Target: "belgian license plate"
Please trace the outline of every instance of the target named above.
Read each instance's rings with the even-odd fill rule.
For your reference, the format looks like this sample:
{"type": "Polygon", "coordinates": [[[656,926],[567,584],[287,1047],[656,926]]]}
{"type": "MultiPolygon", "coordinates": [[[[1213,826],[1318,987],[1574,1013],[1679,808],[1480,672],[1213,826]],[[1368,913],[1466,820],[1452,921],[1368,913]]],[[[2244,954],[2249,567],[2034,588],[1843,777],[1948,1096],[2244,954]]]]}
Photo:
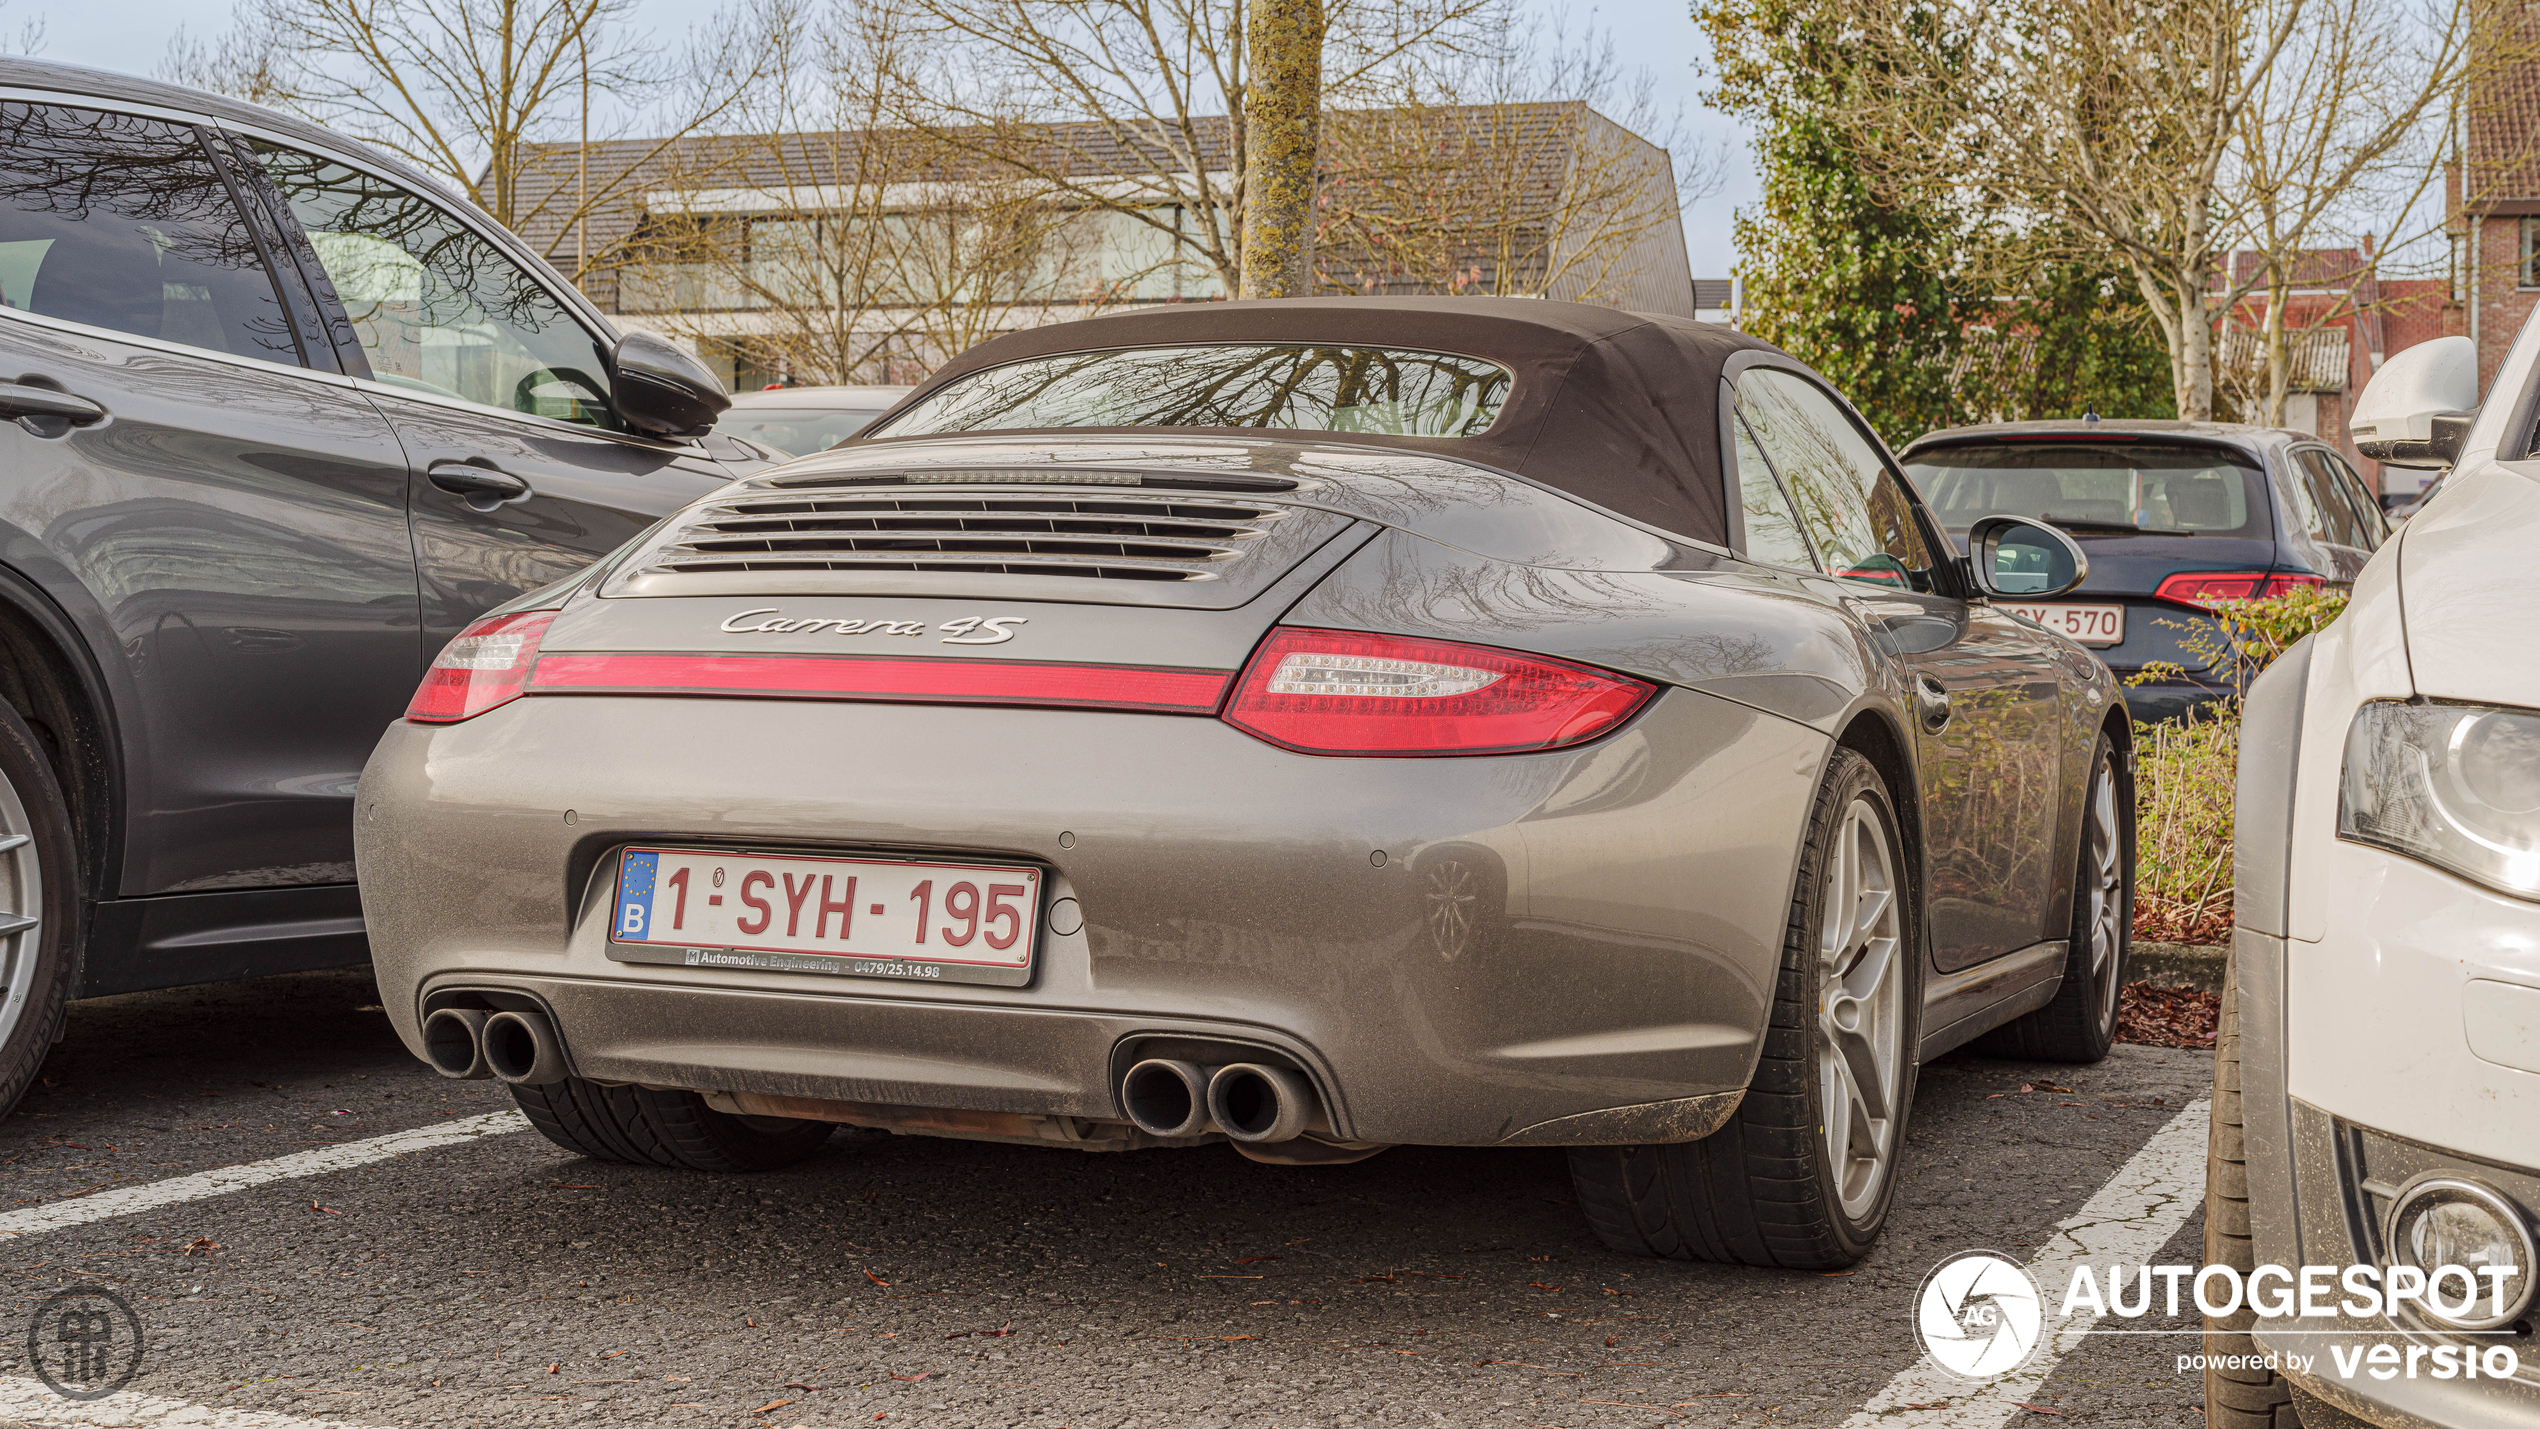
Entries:
{"type": "Polygon", "coordinates": [[[2020,604],[1996,602],[1999,609],[2037,622],[2084,645],[2109,646],[2121,643],[2124,637],[2125,609],[2122,605],[2057,604],[2020,604]]]}
{"type": "Polygon", "coordinates": [[[1040,906],[1040,870],[1030,866],[747,854],[666,847],[633,847],[622,850],[607,955],[623,962],[1021,986],[1029,980],[1040,906]]]}

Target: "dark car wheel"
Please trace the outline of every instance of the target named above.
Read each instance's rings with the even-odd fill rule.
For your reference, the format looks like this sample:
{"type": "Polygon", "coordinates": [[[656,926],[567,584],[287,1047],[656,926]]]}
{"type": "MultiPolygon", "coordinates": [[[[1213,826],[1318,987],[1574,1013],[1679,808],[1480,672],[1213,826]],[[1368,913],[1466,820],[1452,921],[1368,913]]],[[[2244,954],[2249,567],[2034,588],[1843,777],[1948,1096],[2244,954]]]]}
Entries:
{"type": "Polygon", "coordinates": [[[1866,758],[1838,749],[1812,809],[1765,1046],[1746,1096],[1726,1127],[1699,1142],[1653,1146],[1573,1148],[1569,1158],[1577,1201],[1602,1241],[1623,1253],[1800,1269],[1849,1266],[1871,1249],[1887,1214],[1914,1081],[1915,1014],[1919,1006],[1915,908],[1893,806],[1883,779],[1866,758]]]}
{"type": "Polygon", "coordinates": [[[2062,985],[2049,1004],[1985,1035],[1974,1045],[1984,1053],[2034,1060],[2092,1064],[2106,1057],[2113,1043],[2120,996],[2131,947],[2135,853],[2132,791],[2121,774],[2112,744],[2103,733],[2096,742],[2087,789],[2068,950],[2062,985]]]}
{"type": "MultiPolygon", "coordinates": [[[[2227,962],[2215,1047],[2204,1224],[2204,1263],[2229,1266],[2247,1277],[2258,1264],[2251,1231],[2242,1088],[2236,961],[2227,962]]],[[[2300,1429],[2300,1415],[2286,1382],[2275,1372],[2261,1367],[2267,1360],[2250,1333],[2256,1314],[2244,1304],[2225,1317],[2204,1316],[2203,1330],[2205,1410],[2208,1429],[2300,1429]],[[2212,1367],[2229,1363],[2228,1371],[2212,1367]]]]}
{"type": "Polygon", "coordinates": [[[633,1086],[609,1086],[571,1077],[545,1086],[515,1085],[510,1089],[522,1111],[542,1134],[562,1148],[598,1159],[699,1171],[732,1172],[772,1170],[800,1162],[818,1151],[836,1129],[828,1122],[731,1115],[707,1106],[699,1093],[682,1090],[655,1091],[633,1086]]]}
{"type": "Polygon", "coordinates": [[[40,744],[16,712],[0,705],[0,1113],[13,1106],[34,1079],[60,1032],[76,969],[82,905],[69,812],[40,744]]]}

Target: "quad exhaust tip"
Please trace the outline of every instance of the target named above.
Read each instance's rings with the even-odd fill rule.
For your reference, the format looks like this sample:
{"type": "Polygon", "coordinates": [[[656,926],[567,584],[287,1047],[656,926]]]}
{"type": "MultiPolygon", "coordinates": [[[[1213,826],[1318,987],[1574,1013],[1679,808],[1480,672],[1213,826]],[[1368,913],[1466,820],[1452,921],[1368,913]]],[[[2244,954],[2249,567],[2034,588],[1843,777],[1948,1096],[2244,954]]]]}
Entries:
{"type": "Polygon", "coordinates": [[[481,1033],[489,1015],[483,1010],[463,1008],[442,1008],[427,1016],[422,1028],[425,1058],[443,1077],[466,1080],[485,1079],[494,1075],[486,1061],[481,1033]]]}
{"type": "Polygon", "coordinates": [[[1283,1067],[1251,1063],[1237,1063],[1218,1068],[1207,1084],[1206,1101],[1208,1116],[1227,1136],[1238,1141],[1264,1143],[1291,1141],[1304,1134],[1317,1118],[1318,1108],[1311,1086],[1301,1074],[1283,1067]]]}
{"type": "Polygon", "coordinates": [[[494,1077],[510,1085],[544,1086],[564,1081],[567,1073],[560,1039],[546,1016],[537,1012],[502,1011],[485,1018],[478,1039],[484,1063],[494,1077]]]}

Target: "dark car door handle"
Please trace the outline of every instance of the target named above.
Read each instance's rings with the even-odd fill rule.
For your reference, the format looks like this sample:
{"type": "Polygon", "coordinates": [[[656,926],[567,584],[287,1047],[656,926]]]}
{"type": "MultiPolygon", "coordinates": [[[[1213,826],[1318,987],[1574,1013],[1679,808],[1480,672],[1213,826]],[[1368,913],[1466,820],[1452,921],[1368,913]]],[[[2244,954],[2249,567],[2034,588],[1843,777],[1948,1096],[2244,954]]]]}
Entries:
{"type": "Polygon", "coordinates": [[[88,400],[51,388],[21,383],[0,383],[0,414],[12,418],[37,417],[57,418],[73,425],[86,425],[103,419],[106,414],[103,408],[88,400]]]}
{"type": "Polygon", "coordinates": [[[440,490],[476,501],[495,503],[516,499],[531,494],[530,484],[518,477],[491,467],[464,462],[446,460],[433,462],[426,471],[427,479],[440,490]]]}
{"type": "Polygon", "coordinates": [[[1951,698],[1947,690],[1935,677],[1925,675],[1919,677],[1916,684],[1916,696],[1919,715],[1922,726],[1927,732],[1940,733],[1952,718],[1951,698]]]}

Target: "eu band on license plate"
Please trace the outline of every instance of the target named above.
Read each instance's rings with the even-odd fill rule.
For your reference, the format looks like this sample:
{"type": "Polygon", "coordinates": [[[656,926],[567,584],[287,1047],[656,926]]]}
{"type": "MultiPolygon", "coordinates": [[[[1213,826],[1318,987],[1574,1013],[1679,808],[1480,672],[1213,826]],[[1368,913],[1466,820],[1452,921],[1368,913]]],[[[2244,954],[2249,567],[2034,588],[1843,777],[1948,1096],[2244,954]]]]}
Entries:
{"type": "Polygon", "coordinates": [[[2114,604],[2041,603],[2037,604],[1997,602],[1997,608],[2036,622],[2061,633],[2081,644],[2091,646],[2112,646],[2124,640],[2125,606],[2114,604]]]}
{"type": "Polygon", "coordinates": [[[635,847],[622,850],[607,953],[622,962],[1020,986],[1029,980],[1041,899],[1041,870],[1030,866],[751,854],[666,847],[635,847]]]}

